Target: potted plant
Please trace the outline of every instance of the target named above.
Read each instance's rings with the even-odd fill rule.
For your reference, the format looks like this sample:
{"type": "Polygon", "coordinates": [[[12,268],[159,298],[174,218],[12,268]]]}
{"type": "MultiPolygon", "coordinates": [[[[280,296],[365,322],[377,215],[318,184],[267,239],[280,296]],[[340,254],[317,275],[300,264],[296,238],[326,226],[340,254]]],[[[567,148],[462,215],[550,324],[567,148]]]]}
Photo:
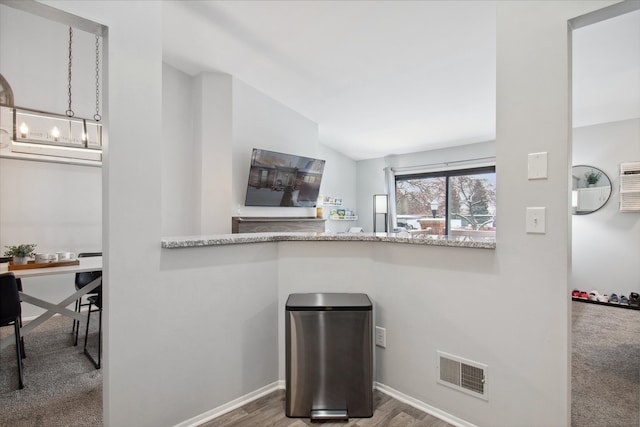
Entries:
{"type": "Polygon", "coordinates": [[[599,180],[603,173],[599,172],[595,172],[593,169],[589,172],[585,173],[585,178],[587,182],[589,187],[593,187],[599,180]]]}
{"type": "Polygon", "coordinates": [[[9,256],[13,257],[13,264],[17,265],[21,265],[26,264],[29,257],[33,256],[35,247],[38,246],[35,244],[22,244],[15,246],[5,246],[7,249],[4,254],[5,256],[9,256]]]}

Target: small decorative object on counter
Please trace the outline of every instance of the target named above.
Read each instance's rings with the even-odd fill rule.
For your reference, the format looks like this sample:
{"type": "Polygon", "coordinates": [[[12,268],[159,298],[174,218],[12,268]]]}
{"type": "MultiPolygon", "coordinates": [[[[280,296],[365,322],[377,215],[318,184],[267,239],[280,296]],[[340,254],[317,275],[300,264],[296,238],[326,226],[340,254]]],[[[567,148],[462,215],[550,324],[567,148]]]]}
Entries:
{"type": "Polygon", "coordinates": [[[5,256],[9,256],[13,257],[13,263],[17,265],[27,264],[28,258],[33,256],[36,244],[21,244],[14,246],[5,246],[7,249],[4,254],[5,256]]]}

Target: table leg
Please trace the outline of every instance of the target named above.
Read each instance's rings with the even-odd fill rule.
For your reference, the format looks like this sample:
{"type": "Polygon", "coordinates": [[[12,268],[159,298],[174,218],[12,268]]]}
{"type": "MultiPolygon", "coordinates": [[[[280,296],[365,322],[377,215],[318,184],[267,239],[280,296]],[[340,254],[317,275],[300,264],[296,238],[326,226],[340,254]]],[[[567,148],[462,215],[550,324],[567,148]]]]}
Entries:
{"type": "MultiPolygon", "coordinates": [[[[50,318],[56,313],[82,321],[86,319],[86,315],[67,309],[67,306],[82,296],[92,291],[102,283],[102,278],[99,277],[74,293],[57,304],[53,304],[22,292],[21,297],[23,301],[47,309],[47,311],[30,322],[21,329],[21,335],[23,336],[29,333],[34,329],[50,318]]],[[[11,344],[11,335],[0,340],[0,350],[11,344]]]]}

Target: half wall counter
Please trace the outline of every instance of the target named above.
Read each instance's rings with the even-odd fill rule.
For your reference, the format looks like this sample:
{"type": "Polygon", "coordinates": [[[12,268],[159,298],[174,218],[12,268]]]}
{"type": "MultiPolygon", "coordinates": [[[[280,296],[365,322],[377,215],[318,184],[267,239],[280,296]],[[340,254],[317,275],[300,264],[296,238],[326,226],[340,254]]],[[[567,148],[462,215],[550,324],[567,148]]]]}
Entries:
{"type": "Polygon", "coordinates": [[[496,245],[495,239],[483,238],[476,238],[468,236],[449,237],[443,236],[412,236],[407,233],[336,233],[306,232],[271,232],[267,233],[248,233],[190,236],[166,237],[162,238],[161,243],[162,248],[171,249],[212,246],[289,241],[307,241],[311,242],[326,241],[374,242],[428,246],[451,247],[459,247],[481,249],[495,249],[496,245]]]}

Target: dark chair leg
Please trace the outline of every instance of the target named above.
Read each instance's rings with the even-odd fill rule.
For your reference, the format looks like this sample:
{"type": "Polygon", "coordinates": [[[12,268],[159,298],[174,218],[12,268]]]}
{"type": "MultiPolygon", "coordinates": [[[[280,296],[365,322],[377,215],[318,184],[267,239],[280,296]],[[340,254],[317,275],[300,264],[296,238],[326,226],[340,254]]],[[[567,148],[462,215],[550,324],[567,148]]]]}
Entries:
{"type": "MultiPolygon", "coordinates": [[[[22,281],[21,283],[21,278],[16,278],[16,283],[18,291],[19,292],[23,292],[22,281]]],[[[21,343],[22,359],[26,358],[26,355],[24,343],[24,337],[22,337],[21,339],[21,343]]],[[[20,328],[24,327],[23,326],[22,317],[21,313],[19,317],[20,324],[20,328]]]]}
{"type": "MultiPolygon", "coordinates": [[[[72,329],[71,333],[73,334],[75,332],[76,326],[76,322],[77,322],[74,318],[73,320],[72,329]]],[[[78,310],[78,306],[79,302],[80,301],[76,300],[74,306],[74,311],[77,312],[78,310]]]]}
{"type": "Polygon", "coordinates": [[[102,328],[102,308],[100,308],[99,313],[99,330],[98,341],[99,339],[98,346],[98,363],[96,367],[98,369],[100,369],[101,365],[101,348],[102,336],[101,332],[102,328]]]}
{"type": "Polygon", "coordinates": [[[21,349],[22,347],[21,342],[20,327],[20,323],[18,319],[14,323],[16,344],[17,358],[18,371],[19,379],[19,389],[23,389],[24,387],[23,369],[22,354],[21,349]]]}
{"type": "MultiPolygon", "coordinates": [[[[21,355],[22,359],[26,358],[26,355],[24,341],[24,337],[21,337],[20,343],[21,347],[21,355]]],[[[23,326],[22,318],[20,314],[19,320],[20,328],[24,327],[23,326]]]]}
{"type": "MultiPolygon", "coordinates": [[[[74,319],[73,322],[72,334],[73,334],[75,329],[75,331],[74,344],[72,345],[77,346],[78,342],[78,338],[80,323],[80,321],[74,319]]],[[[76,299],[75,308],[75,312],[80,313],[81,311],[81,298],[77,300],[76,299]]]]}
{"type": "Polygon", "coordinates": [[[89,310],[87,316],[87,321],[85,337],[84,344],[84,354],[89,358],[96,368],[96,369],[100,369],[101,345],[101,325],[102,321],[101,316],[102,312],[99,308],[99,332],[98,337],[99,341],[98,346],[98,362],[92,357],[87,348],[88,337],[89,331],[90,318],[93,304],[90,300],[89,305],[89,310]]]}

